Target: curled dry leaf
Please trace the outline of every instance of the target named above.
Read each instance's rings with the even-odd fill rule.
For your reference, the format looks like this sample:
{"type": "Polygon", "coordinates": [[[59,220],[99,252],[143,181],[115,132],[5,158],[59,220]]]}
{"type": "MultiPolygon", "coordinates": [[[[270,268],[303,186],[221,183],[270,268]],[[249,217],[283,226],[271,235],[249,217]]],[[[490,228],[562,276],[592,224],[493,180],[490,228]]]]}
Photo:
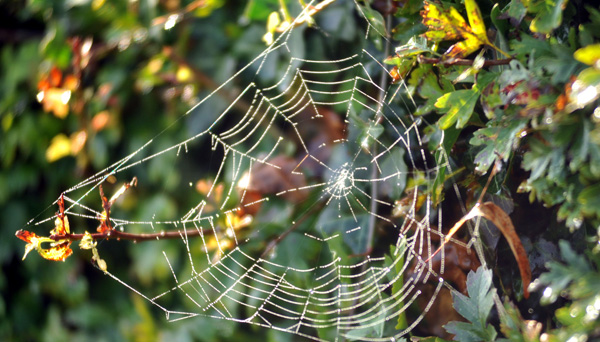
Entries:
{"type": "Polygon", "coordinates": [[[27,242],[23,259],[24,260],[29,252],[35,249],[43,258],[53,261],[63,261],[73,253],[72,249],[70,247],[70,241],[63,240],[61,241],[55,241],[46,237],[41,237],[31,232],[23,230],[19,230],[15,234],[17,238],[27,242]],[[43,248],[42,243],[50,243],[50,248],[43,248]]]}
{"type": "MultiPolygon", "coordinates": [[[[531,271],[528,257],[518,235],[517,234],[510,218],[502,209],[492,202],[486,202],[484,203],[475,205],[471,211],[457,222],[452,228],[446,236],[442,245],[443,246],[450,241],[451,238],[466,221],[479,216],[483,217],[492,222],[502,233],[507,240],[518,264],[523,284],[523,293],[525,298],[529,298],[529,293],[528,288],[531,281],[531,271]]],[[[442,247],[440,247],[429,259],[438,254],[442,247]]]]}
{"type": "Polygon", "coordinates": [[[529,295],[528,288],[531,281],[531,271],[528,257],[518,235],[517,234],[510,218],[502,209],[492,202],[487,202],[473,208],[479,215],[489,220],[497,226],[506,238],[518,264],[523,284],[523,294],[526,299],[529,295]]]}

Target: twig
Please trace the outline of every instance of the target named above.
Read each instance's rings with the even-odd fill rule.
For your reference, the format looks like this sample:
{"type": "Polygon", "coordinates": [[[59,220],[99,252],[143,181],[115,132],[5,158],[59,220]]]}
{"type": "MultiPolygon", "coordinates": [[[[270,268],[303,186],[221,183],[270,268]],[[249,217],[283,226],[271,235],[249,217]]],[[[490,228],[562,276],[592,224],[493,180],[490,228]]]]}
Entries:
{"type": "Polygon", "coordinates": [[[313,16],[330,5],[337,0],[325,0],[314,6],[309,6],[307,10],[303,14],[292,21],[289,26],[284,26],[280,25],[276,31],[280,33],[285,31],[291,27],[294,28],[303,24],[310,21],[313,16]]]}
{"type": "MultiPolygon", "coordinates": [[[[181,238],[183,233],[179,231],[171,231],[156,233],[128,233],[113,229],[109,231],[101,233],[96,233],[88,234],[95,240],[107,239],[126,240],[136,242],[140,242],[161,239],[170,239],[181,238]]],[[[75,241],[79,241],[84,238],[85,234],[57,234],[49,236],[49,238],[56,241],[62,240],[75,241]]],[[[194,237],[204,235],[213,235],[213,229],[205,229],[197,230],[195,229],[187,231],[184,235],[188,237],[194,237]]]]}
{"type": "MultiPolygon", "coordinates": [[[[372,252],[373,246],[372,247],[375,231],[376,219],[377,203],[379,192],[378,184],[374,182],[371,189],[370,210],[371,215],[369,216],[367,238],[367,252],[372,252]]],[[[379,124],[383,117],[382,112],[386,94],[385,90],[388,79],[388,71],[382,72],[379,84],[380,90],[378,94],[378,103],[379,107],[375,119],[375,124],[379,124]]],[[[391,33],[391,26],[392,18],[391,13],[385,17],[386,25],[386,35],[384,53],[384,57],[389,54],[391,43],[387,36],[389,31],[391,33]]],[[[378,167],[377,162],[374,162],[370,171],[370,178],[373,179],[377,178],[378,167]]],[[[378,155],[377,146],[374,142],[370,152],[374,156],[378,155]]],[[[391,1],[388,0],[388,6],[391,1]]],[[[367,267],[365,263],[363,267],[367,267]]]]}
{"type": "MultiPolygon", "coordinates": [[[[444,61],[443,58],[435,58],[419,56],[417,59],[420,64],[434,64],[451,65],[455,65],[472,66],[475,60],[463,59],[455,59],[448,61],[444,61]]],[[[483,67],[496,66],[501,65],[505,65],[509,64],[512,58],[506,58],[508,59],[492,60],[487,60],[483,63],[483,67]]]]}
{"type": "Polygon", "coordinates": [[[152,20],[151,25],[154,26],[165,24],[169,19],[173,20],[180,21],[183,16],[199,8],[206,7],[207,3],[205,0],[196,0],[187,5],[184,9],[177,11],[161,16],[157,17],[152,20]]]}

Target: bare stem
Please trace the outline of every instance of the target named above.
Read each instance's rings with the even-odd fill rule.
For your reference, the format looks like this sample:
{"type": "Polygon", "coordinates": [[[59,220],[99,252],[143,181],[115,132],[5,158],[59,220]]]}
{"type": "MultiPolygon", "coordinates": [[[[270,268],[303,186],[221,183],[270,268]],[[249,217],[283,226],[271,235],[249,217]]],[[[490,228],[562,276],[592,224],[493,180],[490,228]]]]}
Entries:
{"type": "MultiPolygon", "coordinates": [[[[291,27],[294,28],[303,24],[310,21],[312,16],[313,16],[330,5],[337,0],[325,0],[313,6],[309,6],[303,14],[292,21],[291,22],[291,27]]],[[[277,30],[280,33],[284,31],[290,27],[286,25],[285,29],[281,29],[281,25],[277,30]]],[[[286,14],[289,16],[289,13],[286,14]]]]}

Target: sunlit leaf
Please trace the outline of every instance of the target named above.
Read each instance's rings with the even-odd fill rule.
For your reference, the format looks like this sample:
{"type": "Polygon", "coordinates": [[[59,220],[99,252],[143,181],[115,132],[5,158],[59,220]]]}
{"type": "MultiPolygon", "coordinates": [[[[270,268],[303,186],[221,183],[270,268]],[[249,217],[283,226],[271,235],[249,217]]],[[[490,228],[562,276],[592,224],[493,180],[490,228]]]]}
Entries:
{"type": "Polygon", "coordinates": [[[50,144],[46,151],[46,160],[49,162],[53,162],[57,160],[70,155],[71,153],[71,140],[67,136],[63,134],[59,134],[53,138],[50,144]]]}
{"type": "Polygon", "coordinates": [[[465,57],[478,50],[483,44],[488,45],[498,50],[488,39],[485,25],[483,21],[481,13],[478,6],[474,0],[466,0],[465,3],[469,24],[464,19],[457,10],[453,7],[446,9],[434,3],[426,2],[422,12],[423,22],[429,29],[424,35],[430,40],[437,42],[445,40],[462,40],[449,48],[444,54],[448,59],[465,57]]]}
{"type": "Polygon", "coordinates": [[[472,32],[484,42],[488,42],[485,24],[484,24],[481,12],[475,0],[465,0],[465,5],[469,22],[472,32]]]}
{"type": "Polygon", "coordinates": [[[593,44],[595,45],[590,45],[579,49],[573,54],[574,58],[578,61],[588,65],[596,65],[600,59],[600,44],[593,44]]]}
{"type": "Polygon", "coordinates": [[[14,235],[27,243],[23,259],[24,260],[29,252],[35,249],[45,259],[53,261],[63,261],[73,253],[72,249],[70,247],[70,241],[62,240],[64,241],[55,241],[46,237],[41,237],[29,231],[20,230],[14,235]],[[42,243],[48,243],[51,248],[43,248],[42,243]]]}
{"type": "Polygon", "coordinates": [[[277,11],[273,11],[275,12],[271,12],[268,18],[267,23],[267,32],[262,38],[262,39],[267,45],[271,45],[274,41],[274,35],[278,26],[280,25],[281,21],[279,14],[277,11]]]}
{"type": "Polygon", "coordinates": [[[421,13],[423,20],[423,24],[427,26],[430,29],[423,35],[430,40],[436,41],[450,40],[454,40],[463,38],[465,34],[470,33],[467,23],[457,10],[453,7],[447,10],[434,3],[425,2],[424,9],[421,13]]]}
{"type": "Polygon", "coordinates": [[[461,128],[465,126],[472,114],[480,94],[476,89],[468,89],[466,90],[459,90],[445,94],[436,101],[435,105],[442,113],[446,113],[438,122],[441,129],[446,129],[456,123],[456,128],[461,128]]]}
{"type": "Polygon", "coordinates": [[[396,55],[400,58],[406,57],[422,53],[423,52],[427,52],[434,53],[434,51],[430,49],[427,45],[427,39],[423,37],[414,36],[404,45],[400,46],[395,49],[396,55]]]}
{"type": "Polygon", "coordinates": [[[63,261],[73,253],[73,251],[70,247],[70,242],[66,241],[61,243],[55,244],[50,248],[44,249],[46,248],[38,248],[39,255],[48,260],[55,261],[63,261]]]}
{"type": "Polygon", "coordinates": [[[595,184],[584,189],[579,195],[577,199],[579,203],[583,206],[582,210],[588,214],[594,214],[600,216],[600,184],[595,184]]]}

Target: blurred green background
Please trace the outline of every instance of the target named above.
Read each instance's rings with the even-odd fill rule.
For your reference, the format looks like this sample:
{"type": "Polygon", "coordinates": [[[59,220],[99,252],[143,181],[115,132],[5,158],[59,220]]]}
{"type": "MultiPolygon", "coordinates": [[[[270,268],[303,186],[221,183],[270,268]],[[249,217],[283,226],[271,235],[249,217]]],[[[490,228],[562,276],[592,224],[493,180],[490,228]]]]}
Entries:
{"type": "MultiPolygon", "coordinates": [[[[52,216],[58,209],[52,204],[62,192],[127,155],[171,125],[171,130],[161,135],[156,148],[161,150],[186,138],[185,122],[177,120],[193,105],[265,49],[268,15],[281,7],[278,1],[233,1],[213,0],[184,2],[179,0],[141,1],[8,0],[0,2],[0,116],[0,220],[2,236],[0,240],[0,341],[149,341],[290,340],[292,335],[241,326],[222,320],[191,319],[168,324],[162,312],[92,266],[89,251],[78,251],[64,262],[50,262],[33,253],[22,261],[25,244],[13,236],[21,228],[45,235],[51,226],[29,227],[27,221],[52,216]]],[[[133,280],[159,287],[171,274],[154,275],[153,265],[143,262],[148,255],[161,255],[162,243],[148,243],[135,250],[129,242],[111,242],[118,246],[104,246],[103,256],[111,259],[110,265],[112,273],[132,275],[133,280]]],[[[334,58],[339,50],[365,36],[356,26],[351,1],[331,6],[320,30],[326,30],[328,43],[310,52],[315,57],[334,58]]],[[[164,189],[158,197],[138,197],[135,206],[151,213],[173,210],[174,206],[191,207],[193,199],[175,195],[177,177],[168,163],[153,163],[144,187],[164,189]]],[[[263,77],[267,82],[288,66],[289,60],[272,61],[263,77]]],[[[198,120],[212,122],[215,113],[197,113],[198,120]]],[[[193,167],[206,170],[206,161],[199,157],[193,167]]],[[[92,230],[96,227],[79,227],[72,222],[72,231],[92,230]]],[[[297,10],[299,5],[294,2],[289,10],[297,10]]]]}

